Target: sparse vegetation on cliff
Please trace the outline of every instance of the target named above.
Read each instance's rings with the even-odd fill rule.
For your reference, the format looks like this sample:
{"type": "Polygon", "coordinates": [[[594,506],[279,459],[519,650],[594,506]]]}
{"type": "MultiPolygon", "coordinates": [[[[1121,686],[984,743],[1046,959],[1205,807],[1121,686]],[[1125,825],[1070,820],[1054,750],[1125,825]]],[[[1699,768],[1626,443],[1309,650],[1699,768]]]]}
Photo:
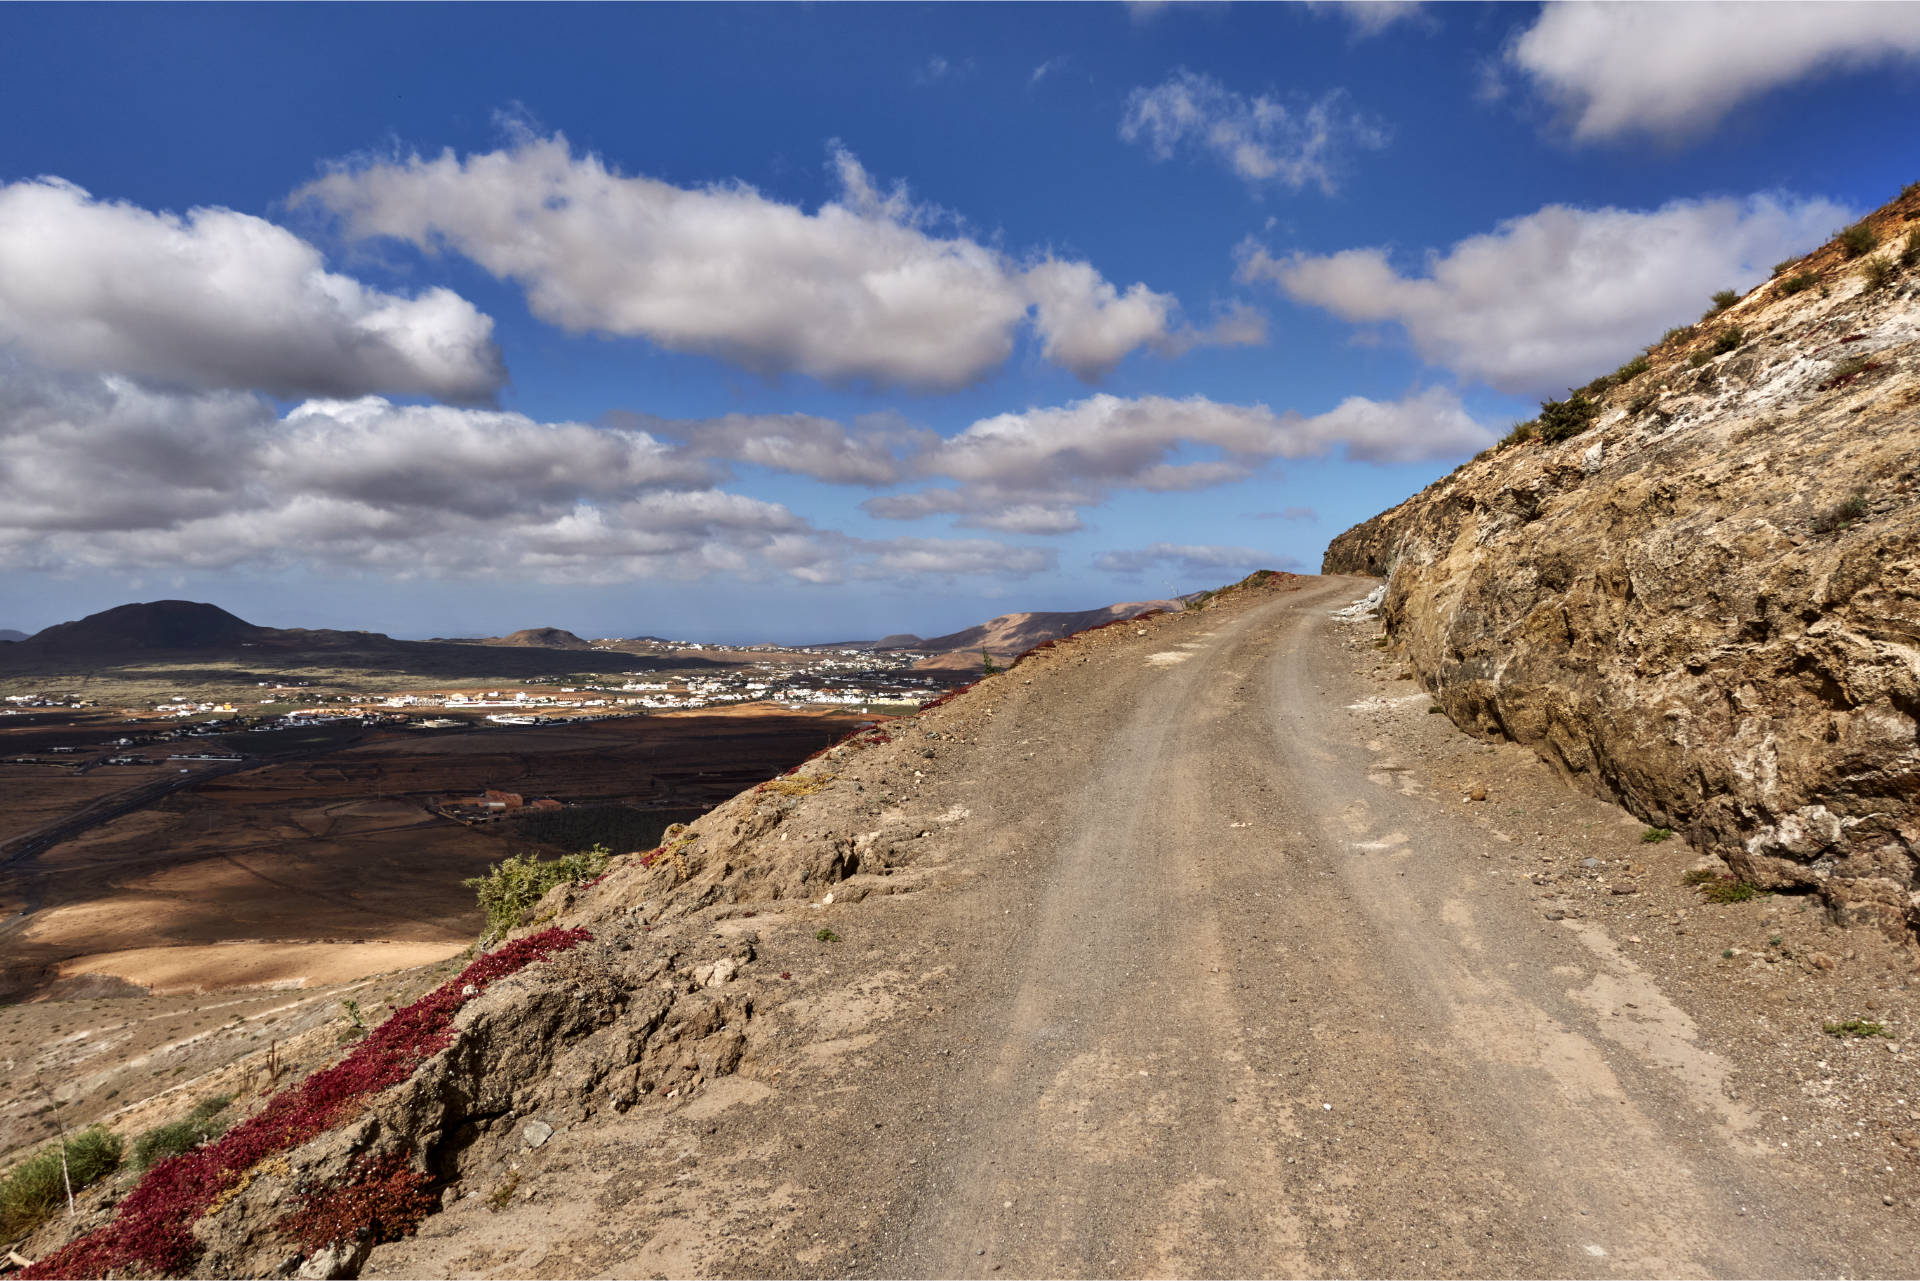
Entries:
{"type": "Polygon", "coordinates": [[[219,1118],[231,1102],[228,1095],[216,1095],[200,1101],[184,1119],[147,1130],[136,1138],[133,1151],[134,1167],[143,1172],[162,1160],[184,1153],[224,1133],[228,1125],[219,1118]]]}
{"type": "Polygon", "coordinates": [[[0,1182],[0,1232],[11,1238],[19,1238],[60,1211],[66,1202],[69,1188],[77,1193],[113,1173],[120,1165],[124,1141],[103,1127],[95,1126],[39,1151],[14,1167],[0,1182]]]}
{"type": "Polygon", "coordinates": [[[1570,393],[1566,401],[1544,401],[1537,422],[1538,433],[1541,439],[1549,443],[1564,441],[1587,430],[1594,422],[1600,410],[1598,403],[1581,393],[1570,393]]]}
{"type": "Polygon", "coordinates": [[[1879,239],[1869,220],[1864,219],[1847,227],[1837,234],[1836,240],[1846,258],[1858,258],[1872,251],[1879,244],[1879,239]]]}
{"type": "Polygon", "coordinates": [[[613,852],[598,844],[584,851],[547,861],[530,854],[512,856],[494,866],[483,876],[468,879],[462,883],[476,891],[480,905],[487,915],[487,934],[499,936],[519,923],[523,914],[558,884],[587,882],[605,871],[613,852]]]}

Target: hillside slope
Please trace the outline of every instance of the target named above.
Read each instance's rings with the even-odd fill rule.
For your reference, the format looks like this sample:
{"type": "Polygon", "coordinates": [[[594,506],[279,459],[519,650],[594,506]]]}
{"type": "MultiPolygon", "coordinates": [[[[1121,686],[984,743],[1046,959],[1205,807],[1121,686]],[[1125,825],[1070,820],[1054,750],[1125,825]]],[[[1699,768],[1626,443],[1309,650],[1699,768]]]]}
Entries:
{"type": "Polygon", "coordinates": [[[1025,611],[1006,614],[955,633],[919,640],[906,648],[932,653],[916,667],[934,669],[978,669],[981,665],[980,655],[983,650],[998,661],[1008,659],[1040,644],[1118,620],[1129,619],[1154,610],[1178,611],[1183,607],[1179,600],[1118,603],[1082,611],[1052,612],[1025,611]]]}
{"type": "Polygon", "coordinates": [[[1462,728],[1523,743],[1658,826],[1677,828],[1761,888],[1815,892],[1847,920],[1875,923],[1900,937],[1920,924],[1920,559],[1920,189],[1912,189],[1862,224],[1873,234],[1828,244],[1699,324],[1671,334],[1638,361],[1546,410],[1539,421],[1409,500],[1337,537],[1326,553],[1325,570],[1389,577],[1383,608],[1389,634],[1437,701],[1462,728]]]}

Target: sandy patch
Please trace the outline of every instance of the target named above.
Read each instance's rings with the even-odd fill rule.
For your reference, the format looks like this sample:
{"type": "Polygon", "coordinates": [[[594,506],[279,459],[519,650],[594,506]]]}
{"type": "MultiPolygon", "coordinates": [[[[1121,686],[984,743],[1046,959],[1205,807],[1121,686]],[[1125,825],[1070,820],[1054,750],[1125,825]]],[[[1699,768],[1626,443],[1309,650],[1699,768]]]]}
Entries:
{"type": "Polygon", "coordinates": [[[1148,655],[1146,660],[1148,664],[1158,667],[1170,666],[1185,661],[1193,656],[1190,651],[1164,651],[1148,655]]]}
{"type": "Polygon", "coordinates": [[[268,987],[303,987],[345,982],[380,973],[429,964],[457,955],[468,946],[463,942],[371,942],[363,943],[237,943],[196,946],[140,948],[80,957],[59,966],[61,979],[86,974],[110,975],[146,987],[157,995],[268,987]]]}

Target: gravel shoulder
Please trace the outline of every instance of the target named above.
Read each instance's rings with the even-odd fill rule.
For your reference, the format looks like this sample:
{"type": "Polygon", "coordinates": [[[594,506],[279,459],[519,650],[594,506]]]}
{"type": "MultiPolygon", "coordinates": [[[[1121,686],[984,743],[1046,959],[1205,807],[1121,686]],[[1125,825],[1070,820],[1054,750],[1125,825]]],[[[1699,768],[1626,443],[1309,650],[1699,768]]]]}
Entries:
{"type": "Polygon", "coordinates": [[[1912,959],[1868,931],[1833,933],[1800,899],[1709,905],[1679,882],[1692,856],[1678,841],[1643,845],[1641,823],[1570,788],[1528,753],[1460,735],[1375,644],[1377,626],[1330,617],[1374,584],[1330,576],[1100,632],[1044,651],[939,711],[893,726],[893,743],[810,799],[852,833],[869,826],[901,851],[891,876],[855,876],[828,896],[713,913],[714,935],[753,934],[756,994],[750,1043],[736,1073],[633,1110],[565,1117],[484,1185],[456,1186],[416,1237],[375,1251],[364,1275],[1913,1275],[1920,1266],[1910,1218],[1920,1202],[1920,1090],[1903,1040],[1827,1037],[1824,1021],[1867,1017],[1905,1038],[1915,1016],[1912,959]]]}

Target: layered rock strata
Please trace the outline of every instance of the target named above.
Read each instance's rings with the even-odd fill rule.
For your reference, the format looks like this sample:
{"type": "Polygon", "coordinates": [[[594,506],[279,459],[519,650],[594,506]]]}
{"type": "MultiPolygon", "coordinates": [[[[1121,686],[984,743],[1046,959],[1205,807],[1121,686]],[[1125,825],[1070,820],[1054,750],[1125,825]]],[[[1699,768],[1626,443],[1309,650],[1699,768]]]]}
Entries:
{"type": "Polygon", "coordinates": [[[1677,829],[1761,888],[1819,894],[1842,918],[1906,936],[1920,926],[1920,304],[1920,192],[1912,190],[1867,220],[1877,248],[1835,242],[1790,265],[1735,304],[1670,337],[1591,391],[1598,410],[1585,430],[1552,444],[1536,436],[1492,449],[1400,505],[1340,535],[1327,550],[1326,571],[1385,576],[1384,626],[1420,679],[1463,729],[1519,741],[1657,826],[1677,829]]]}

